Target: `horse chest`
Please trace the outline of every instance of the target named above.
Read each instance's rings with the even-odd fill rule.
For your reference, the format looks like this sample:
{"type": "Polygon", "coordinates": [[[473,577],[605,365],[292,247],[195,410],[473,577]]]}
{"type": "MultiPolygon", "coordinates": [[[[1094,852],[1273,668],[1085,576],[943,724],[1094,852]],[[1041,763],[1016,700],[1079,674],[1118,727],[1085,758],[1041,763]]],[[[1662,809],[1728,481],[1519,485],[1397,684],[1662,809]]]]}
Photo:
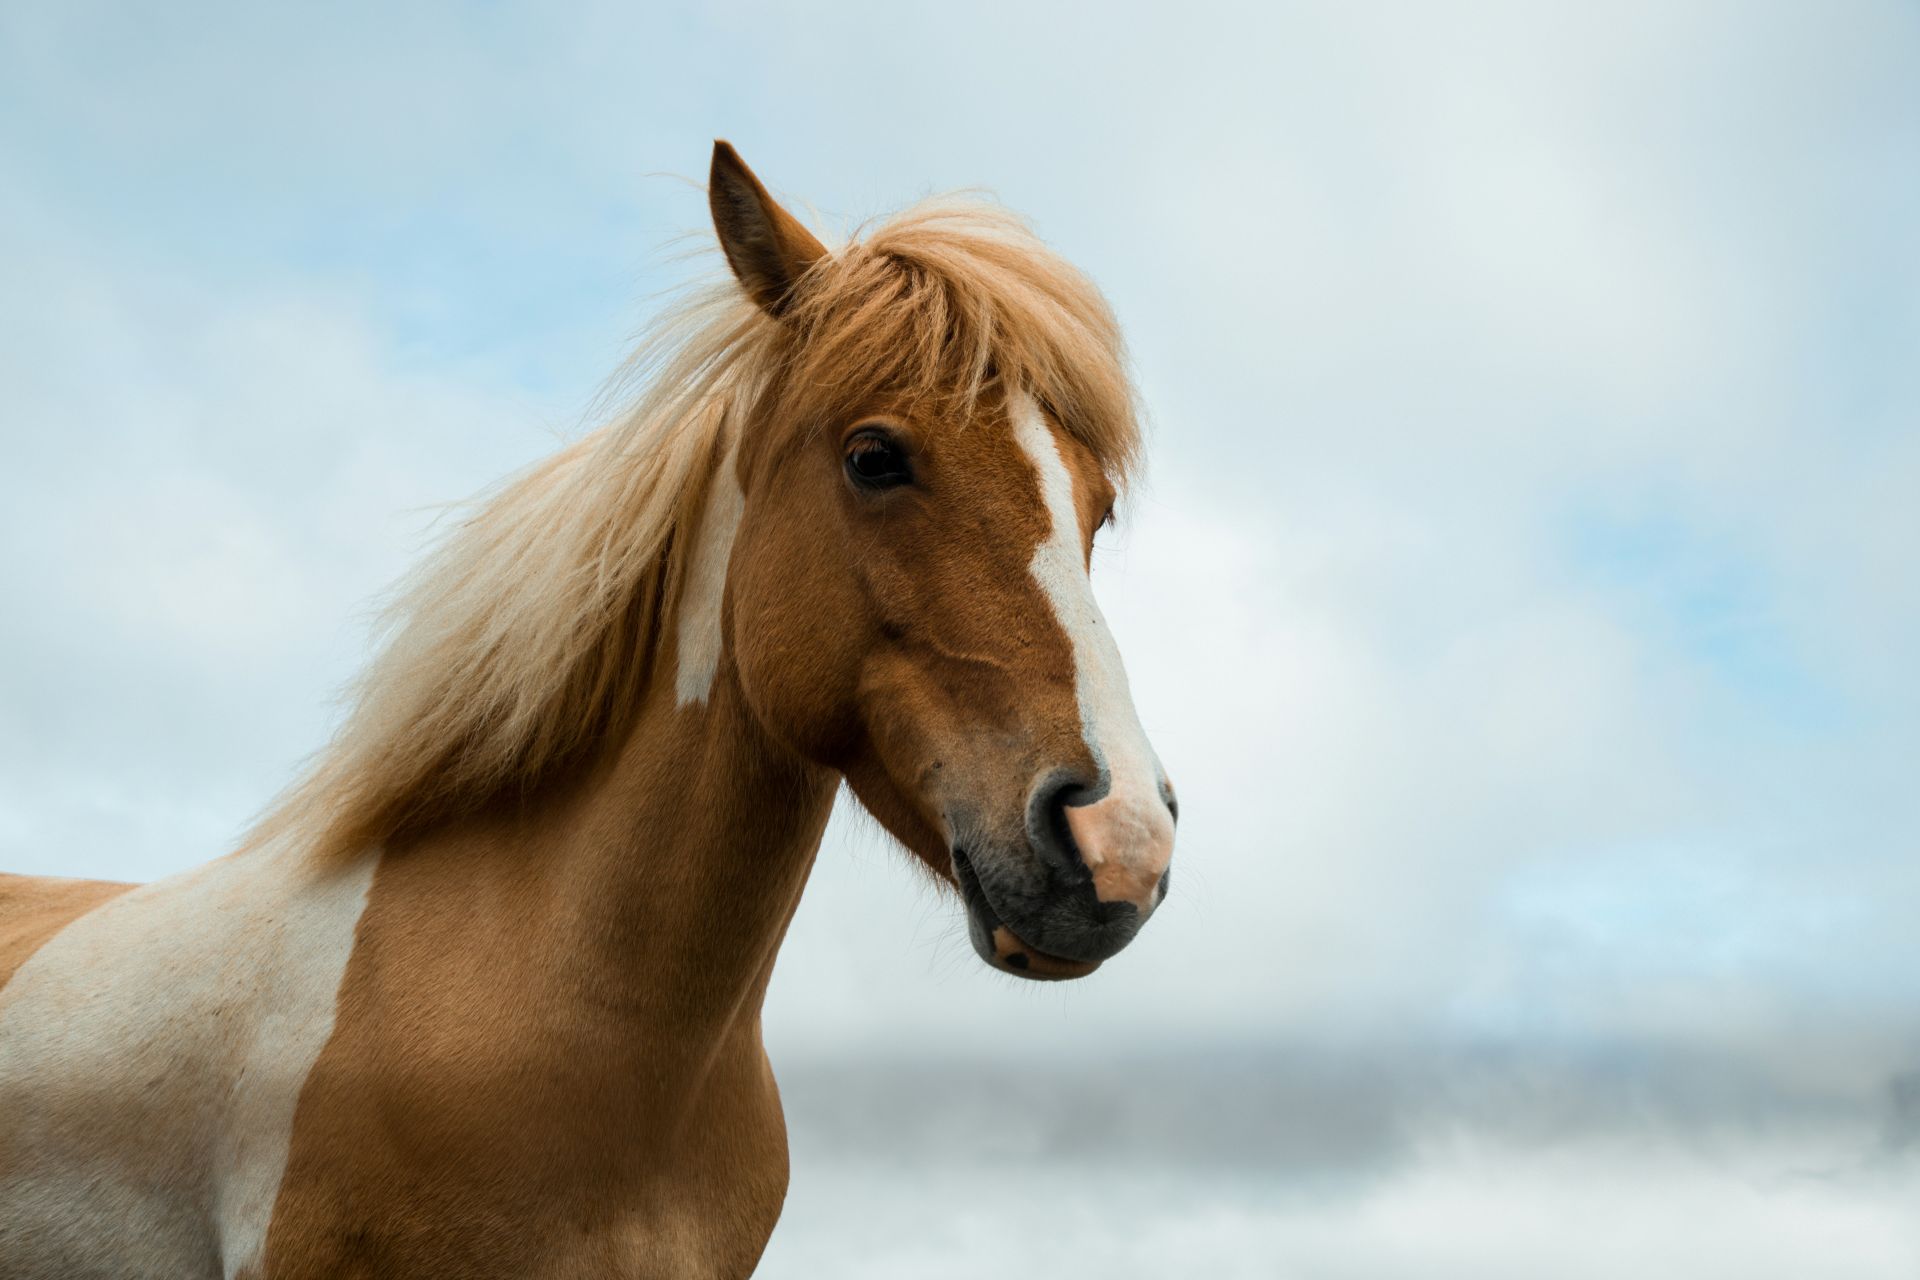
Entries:
{"type": "MultiPolygon", "coordinates": [[[[518,1043],[440,1033],[428,1035],[403,1062],[370,1044],[356,1046],[346,1025],[309,1081],[267,1252],[268,1273],[282,1280],[357,1274],[391,1276],[746,1276],[780,1213],[787,1173],[784,1124],[756,1036],[725,1046],[693,1089],[675,1064],[628,1056],[632,1047],[581,1033],[558,1045],[530,1035],[518,1043]],[[477,1061],[471,1051],[492,1045],[477,1061]]],[[[363,1015],[353,1025],[373,1029],[392,1022],[363,1015]]]]}

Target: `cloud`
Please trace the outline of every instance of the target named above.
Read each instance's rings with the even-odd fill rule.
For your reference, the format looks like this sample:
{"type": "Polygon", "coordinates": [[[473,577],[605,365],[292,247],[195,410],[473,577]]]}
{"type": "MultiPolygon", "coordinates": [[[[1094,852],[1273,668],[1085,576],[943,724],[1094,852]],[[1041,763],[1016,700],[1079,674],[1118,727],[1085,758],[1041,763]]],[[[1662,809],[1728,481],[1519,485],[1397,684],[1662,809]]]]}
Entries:
{"type": "Polygon", "coordinates": [[[328,731],[327,693],[358,666],[365,642],[361,620],[372,587],[405,567],[439,504],[550,448],[540,407],[514,391],[394,366],[353,306],[330,291],[266,287],[230,292],[62,233],[50,211],[15,206],[6,222],[10,242],[34,247],[13,266],[4,360],[11,463],[0,531],[11,551],[0,571],[10,624],[0,642],[0,685],[7,711],[0,742],[10,870],[150,878],[218,853],[328,731]]]}
{"type": "Polygon", "coordinates": [[[1201,1053],[1088,1064],[913,1060],[789,1070],[784,1091],[793,1121],[794,1189],[759,1274],[965,1276],[1018,1257],[1025,1268],[1062,1274],[1400,1277],[1666,1274],[1789,1277],[1830,1269],[1862,1277],[1907,1275],[1920,1254],[1909,1208],[1919,1174],[1911,1159],[1880,1144],[1877,1096],[1823,1092],[1772,1079],[1743,1059],[1703,1059],[1622,1045],[1590,1054],[1455,1057],[1409,1043],[1395,1056],[1201,1053]]]}

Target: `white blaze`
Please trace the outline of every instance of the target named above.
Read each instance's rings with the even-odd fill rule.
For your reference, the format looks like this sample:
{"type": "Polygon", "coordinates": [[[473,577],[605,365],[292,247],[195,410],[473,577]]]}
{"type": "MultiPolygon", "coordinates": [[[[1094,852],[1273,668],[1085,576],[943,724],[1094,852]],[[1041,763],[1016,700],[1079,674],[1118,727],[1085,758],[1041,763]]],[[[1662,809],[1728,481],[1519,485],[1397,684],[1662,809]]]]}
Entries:
{"type": "MultiPolygon", "coordinates": [[[[1119,650],[1092,592],[1071,475],[1062,457],[1052,430],[1030,396],[1016,395],[1012,405],[1014,436],[1036,469],[1052,526],[1050,535],[1037,546],[1030,568],[1072,643],[1083,737],[1108,782],[1102,819],[1125,827],[1108,843],[1114,856],[1144,858],[1171,848],[1171,820],[1161,796],[1159,766],[1135,712],[1119,650]]],[[[1093,863],[1104,851],[1082,847],[1082,853],[1093,863]]]]}

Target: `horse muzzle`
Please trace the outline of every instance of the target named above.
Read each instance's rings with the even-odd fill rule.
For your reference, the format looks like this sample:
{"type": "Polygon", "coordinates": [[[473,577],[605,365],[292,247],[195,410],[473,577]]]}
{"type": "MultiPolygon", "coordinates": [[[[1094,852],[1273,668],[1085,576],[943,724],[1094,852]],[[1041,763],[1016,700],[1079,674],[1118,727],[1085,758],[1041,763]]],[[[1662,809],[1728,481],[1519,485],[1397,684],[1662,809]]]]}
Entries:
{"type": "Polygon", "coordinates": [[[970,939],[977,953],[993,967],[1034,979],[1064,979],[1084,976],[1129,944],[1166,896],[1169,886],[1175,808],[1168,787],[1144,805],[1112,794],[1095,796],[1070,778],[1056,775],[1041,780],[1030,796],[1026,825],[1028,849],[1018,851],[955,847],[952,852],[953,869],[968,910],[970,939]]]}

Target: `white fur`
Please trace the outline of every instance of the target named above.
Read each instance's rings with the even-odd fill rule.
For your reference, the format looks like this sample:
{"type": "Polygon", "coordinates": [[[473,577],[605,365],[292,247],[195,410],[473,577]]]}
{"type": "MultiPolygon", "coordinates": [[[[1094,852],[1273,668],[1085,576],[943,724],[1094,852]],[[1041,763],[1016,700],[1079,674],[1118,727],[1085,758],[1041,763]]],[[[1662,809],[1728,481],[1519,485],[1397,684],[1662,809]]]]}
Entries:
{"type": "Polygon", "coordinates": [[[333,1028],[336,1000],[378,856],[317,876],[280,851],[262,850],[221,859],[113,899],[69,924],[32,955],[0,992],[0,1274],[10,1277],[228,1277],[259,1264],[288,1155],[298,1094],[333,1028]]]}
{"type": "Polygon", "coordinates": [[[1164,823],[1164,803],[1160,794],[1161,771],[1135,712],[1119,650],[1092,592],[1071,474],[1062,457],[1051,427],[1029,397],[1019,396],[1012,407],[1015,438],[1038,472],[1043,499],[1052,521],[1052,532],[1036,549],[1030,568],[1072,642],[1076,669],[1076,687],[1085,741],[1107,776],[1109,796],[1118,802],[1114,809],[1152,815],[1149,825],[1164,823]]]}
{"type": "Polygon", "coordinates": [[[723,640],[723,609],[726,580],[733,543],[744,508],[744,497],[735,474],[734,451],[730,444],[711,484],[688,569],[687,580],[679,606],[676,645],[676,692],[679,705],[706,700],[719,663],[723,640]]]}

